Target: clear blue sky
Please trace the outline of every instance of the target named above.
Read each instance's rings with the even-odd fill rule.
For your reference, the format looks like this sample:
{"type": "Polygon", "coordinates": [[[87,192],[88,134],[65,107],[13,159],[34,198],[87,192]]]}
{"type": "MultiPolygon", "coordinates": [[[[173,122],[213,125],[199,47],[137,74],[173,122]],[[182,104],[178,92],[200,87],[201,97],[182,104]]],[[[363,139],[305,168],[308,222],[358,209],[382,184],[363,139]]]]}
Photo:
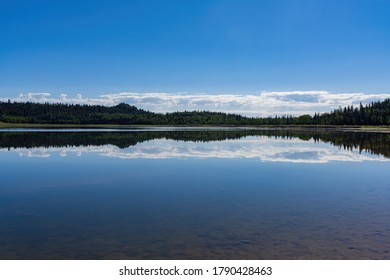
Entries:
{"type": "Polygon", "coordinates": [[[334,0],[320,1],[279,0],[260,1],[233,0],[207,1],[198,0],[154,1],[147,0],[125,1],[81,1],[34,1],[2,0],[0,4],[0,97],[15,96],[22,92],[42,92],[75,94],[80,93],[92,97],[101,94],[125,91],[138,92],[239,93],[253,93],[265,91],[320,90],[342,92],[390,93],[390,1],[352,1],[334,0]]]}

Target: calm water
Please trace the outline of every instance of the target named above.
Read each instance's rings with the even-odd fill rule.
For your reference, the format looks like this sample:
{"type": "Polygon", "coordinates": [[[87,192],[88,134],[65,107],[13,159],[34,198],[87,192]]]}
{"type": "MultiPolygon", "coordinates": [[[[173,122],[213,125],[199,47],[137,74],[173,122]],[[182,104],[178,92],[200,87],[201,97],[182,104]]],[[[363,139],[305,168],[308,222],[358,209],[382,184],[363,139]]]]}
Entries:
{"type": "Polygon", "coordinates": [[[0,259],[390,259],[390,135],[361,133],[332,133],[246,130],[232,131],[177,129],[170,131],[148,129],[135,131],[0,131],[0,259]]]}

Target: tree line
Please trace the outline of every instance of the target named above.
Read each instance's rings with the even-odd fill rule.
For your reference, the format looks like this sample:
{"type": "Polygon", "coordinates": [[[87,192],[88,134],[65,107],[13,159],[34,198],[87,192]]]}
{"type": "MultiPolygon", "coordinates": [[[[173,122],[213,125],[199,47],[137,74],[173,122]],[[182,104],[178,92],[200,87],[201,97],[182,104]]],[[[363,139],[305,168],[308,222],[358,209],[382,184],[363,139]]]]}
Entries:
{"type": "Polygon", "coordinates": [[[110,107],[98,105],[93,105],[36,103],[28,102],[24,103],[18,102],[0,102],[0,122],[11,123],[52,124],[70,124],[74,125],[91,124],[146,125],[231,125],[235,126],[242,125],[371,125],[375,126],[382,125],[390,125],[390,99],[382,101],[375,102],[365,105],[351,106],[340,108],[328,113],[317,113],[312,116],[308,114],[294,117],[290,116],[259,117],[255,118],[247,117],[235,114],[229,114],[220,112],[200,111],[190,111],[167,113],[156,113],[140,109],[134,106],[123,103],[110,107]]]}

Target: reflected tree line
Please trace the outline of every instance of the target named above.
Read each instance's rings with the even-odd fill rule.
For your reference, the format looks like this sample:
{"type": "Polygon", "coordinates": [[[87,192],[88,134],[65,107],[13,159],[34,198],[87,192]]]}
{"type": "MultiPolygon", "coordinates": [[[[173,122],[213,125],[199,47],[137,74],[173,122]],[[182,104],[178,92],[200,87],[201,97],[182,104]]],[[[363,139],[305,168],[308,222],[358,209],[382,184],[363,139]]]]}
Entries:
{"type": "Polygon", "coordinates": [[[120,148],[125,148],[136,145],[139,143],[156,139],[167,139],[179,141],[207,142],[212,141],[222,141],[230,139],[238,139],[250,136],[264,136],[276,139],[292,139],[297,138],[305,141],[324,142],[348,150],[368,151],[372,154],[382,155],[390,159],[390,134],[380,133],[324,131],[302,130],[304,131],[286,130],[242,130],[210,131],[143,131],[131,132],[127,131],[121,132],[58,132],[0,132],[0,148],[4,149],[23,148],[37,148],[87,146],[93,146],[114,145],[120,148]]]}

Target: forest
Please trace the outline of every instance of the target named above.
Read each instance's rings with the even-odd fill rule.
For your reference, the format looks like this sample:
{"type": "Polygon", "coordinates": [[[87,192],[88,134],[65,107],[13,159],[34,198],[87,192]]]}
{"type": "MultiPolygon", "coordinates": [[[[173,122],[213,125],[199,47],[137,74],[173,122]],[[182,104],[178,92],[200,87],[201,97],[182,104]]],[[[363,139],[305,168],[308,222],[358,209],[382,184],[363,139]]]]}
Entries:
{"type": "Polygon", "coordinates": [[[369,104],[356,106],[349,106],[337,109],[327,113],[317,113],[313,116],[309,115],[294,116],[252,117],[247,117],[235,114],[229,114],[220,112],[200,111],[190,111],[167,113],[155,113],[137,108],[128,104],[123,103],[110,107],[98,105],[93,105],[37,103],[25,102],[27,103],[15,102],[0,102],[0,122],[6,123],[41,124],[62,124],[81,125],[88,124],[145,125],[229,125],[233,126],[246,125],[354,125],[360,126],[364,125],[375,126],[390,125],[390,98],[383,101],[373,102],[369,104]]]}

